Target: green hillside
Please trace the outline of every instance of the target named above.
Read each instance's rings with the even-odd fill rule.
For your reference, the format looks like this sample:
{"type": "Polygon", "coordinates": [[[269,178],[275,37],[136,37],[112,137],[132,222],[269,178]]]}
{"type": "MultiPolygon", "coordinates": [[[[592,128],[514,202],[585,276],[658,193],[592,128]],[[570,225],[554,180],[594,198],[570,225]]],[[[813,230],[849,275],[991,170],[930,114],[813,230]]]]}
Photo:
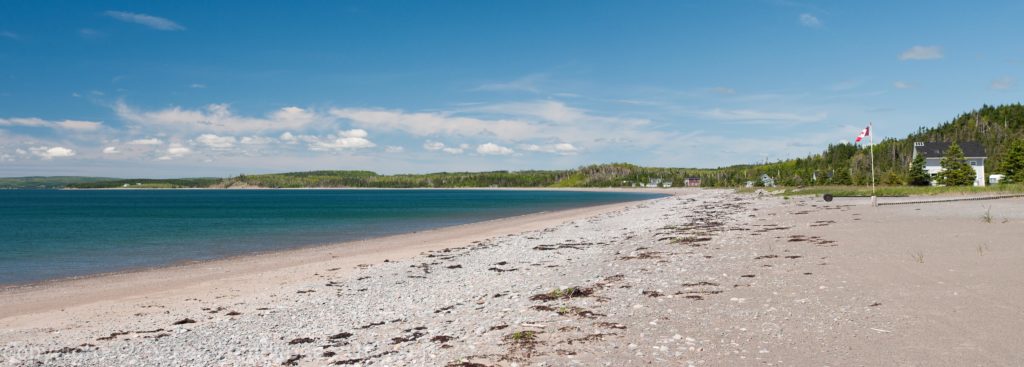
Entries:
{"type": "Polygon", "coordinates": [[[47,189],[62,188],[68,185],[73,184],[88,183],[114,180],[113,178],[95,177],[59,176],[45,177],[37,176],[31,177],[22,177],[0,178],[0,189],[47,189]]]}
{"type": "Polygon", "coordinates": [[[273,188],[329,187],[408,188],[507,187],[590,187],[631,186],[635,184],[646,184],[653,180],[682,182],[682,178],[703,173],[710,170],[642,167],[624,163],[593,165],[570,170],[539,171],[445,172],[422,174],[381,175],[368,171],[320,171],[254,175],[242,175],[226,180],[224,186],[253,186],[273,188]]]}
{"type": "Polygon", "coordinates": [[[97,181],[73,183],[64,186],[67,188],[86,189],[107,188],[208,188],[221,183],[223,180],[219,178],[183,178],[181,179],[110,179],[103,181],[97,181]]]}
{"type": "MultiPolygon", "coordinates": [[[[905,183],[913,152],[913,142],[957,142],[976,141],[982,144],[988,156],[985,165],[987,174],[997,173],[1012,141],[1024,139],[1024,107],[1020,103],[995,107],[986,105],[977,110],[964,113],[949,121],[932,128],[921,128],[902,139],[885,139],[875,145],[875,165],[877,183],[888,185],[901,185],[905,183]]],[[[778,184],[789,186],[812,185],[865,185],[870,183],[870,157],[868,148],[849,144],[830,145],[823,153],[806,157],[759,165],[742,165],[723,168],[721,173],[725,179],[715,182],[716,185],[735,186],[764,174],[774,177],[778,184]]]]}

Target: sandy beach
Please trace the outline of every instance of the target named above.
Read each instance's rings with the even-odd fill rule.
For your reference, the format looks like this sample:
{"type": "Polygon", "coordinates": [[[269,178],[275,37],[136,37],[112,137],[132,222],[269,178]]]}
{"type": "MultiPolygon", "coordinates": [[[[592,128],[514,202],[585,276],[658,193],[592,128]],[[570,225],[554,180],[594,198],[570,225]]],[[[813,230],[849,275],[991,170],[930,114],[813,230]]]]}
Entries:
{"type": "Polygon", "coordinates": [[[6,289],[0,292],[0,365],[25,366],[48,365],[379,365],[383,366],[640,365],[904,365],[908,366],[1017,365],[1024,363],[1024,307],[1024,282],[1018,274],[1024,263],[1024,198],[870,207],[866,199],[841,198],[829,204],[809,196],[787,199],[715,190],[678,190],[668,198],[529,215],[378,239],[6,289]]]}

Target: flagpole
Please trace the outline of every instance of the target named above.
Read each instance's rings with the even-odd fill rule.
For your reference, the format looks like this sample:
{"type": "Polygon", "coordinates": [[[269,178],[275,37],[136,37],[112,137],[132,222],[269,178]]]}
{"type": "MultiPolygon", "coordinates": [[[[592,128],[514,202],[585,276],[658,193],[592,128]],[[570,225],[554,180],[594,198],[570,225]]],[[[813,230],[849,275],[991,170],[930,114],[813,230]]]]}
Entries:
{"type": "Polygon", "coordinates": [[[871,165],[871,171],[872,195],[873,199],[876,196],[875,191],[876,193],[875,184],[875,169],[874,162],[873,145],[874,147],[873,140],[873,136],[875,133],[872,122],[869,122],[869,127],[868,132],[870,145],[871,165]]]}

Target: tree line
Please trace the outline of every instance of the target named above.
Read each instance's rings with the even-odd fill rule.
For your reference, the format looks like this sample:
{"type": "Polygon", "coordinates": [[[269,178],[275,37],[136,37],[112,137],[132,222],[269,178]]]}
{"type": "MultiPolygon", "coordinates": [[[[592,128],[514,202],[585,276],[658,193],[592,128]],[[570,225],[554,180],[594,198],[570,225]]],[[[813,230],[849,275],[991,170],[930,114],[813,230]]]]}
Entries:
{"type": "MultiPolygon", "coordinates": [[[[947,142],[952,143],[974,141],[982,145],[988,157],[985,162],[985,171],[989,173],[1008,173],[1016,164],[1023,165],[1022,148],[1014,151],[1012,147],[1024,144],[1024,107],[1020,103],[997,106],[985,105],[980,109],[964,113],[951,120],[931,128],[923,127],[901,139],[887,138],[874,146],[875,178],[880,185],[898,185],[921,184],[920,170],[911,171],[914,142],[947,142]]],[[[730,179],[715,182],[715,186],[736,186],[752,180],[756,184],[760,182],[757,178],[764,174],[771,176],[777,184],[790,186],[829,185],[869,185],[871,181],[871,160],[869,147],[851,144],[832,144],[824,152],[810,156],[757,165],[741,165],[722,168],[727,173],[722,175],[730,179]]],[[[1024,177],[1017,177],[1015,182],[1024,182],[1024,177]]],[[[1010,181],[1014,181],[1013,175],[1007,175],[1010,181]]]]}

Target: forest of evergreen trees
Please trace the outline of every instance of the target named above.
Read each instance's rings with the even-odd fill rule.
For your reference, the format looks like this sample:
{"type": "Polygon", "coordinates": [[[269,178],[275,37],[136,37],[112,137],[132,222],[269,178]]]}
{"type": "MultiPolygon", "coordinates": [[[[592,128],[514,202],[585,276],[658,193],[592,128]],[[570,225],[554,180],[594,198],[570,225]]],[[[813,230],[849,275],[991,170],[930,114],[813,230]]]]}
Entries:
{"type": "MultiPolygon", "coordinates": [[[[914,142],[959,142],[976,141],[982,144],[988,156],[985,165],[986,173],[999,172],[1012,141],[1024,139],[1024,107],[1020,103],[1000,106],[984,106],[977,110],[961,114],[952,120],[931,128],[922,127],[902,139],[889,138],[875,144],[875,165],[877,182],[886,185],[901,185],[907,183],[914,142]]],[[[870,183],[870,159],[868,147],[849,144],[836,144],[828,147],[823,153],[806,157],[759,165],[734,166],[721,169],[729,173],[719,173],[725,180],[714,181],[714,186],[734,186],[764,174],[774,177],[777,184],[789,186],[839,184],[865,185],[870,183]]]]}

